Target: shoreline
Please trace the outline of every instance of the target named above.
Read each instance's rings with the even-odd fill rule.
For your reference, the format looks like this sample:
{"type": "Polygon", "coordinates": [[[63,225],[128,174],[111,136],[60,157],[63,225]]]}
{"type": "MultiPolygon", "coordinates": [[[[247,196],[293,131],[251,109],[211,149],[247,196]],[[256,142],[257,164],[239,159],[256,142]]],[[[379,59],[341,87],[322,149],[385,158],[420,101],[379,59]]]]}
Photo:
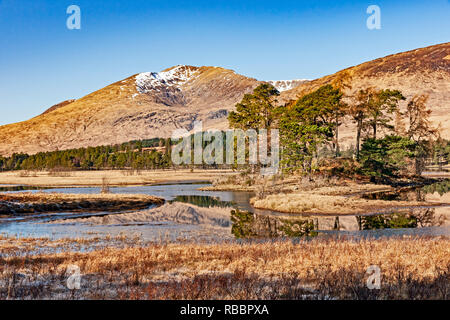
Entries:
{"type": "Polygon", "coordinates": [[[450,206],[450,202],[438,202],[406,200],[387,200],[372,199],[367,196],[387,193],[396,194],[413,190],[443,180],[437,179],[422,178],[406,181],[398,181],[390,185],[376,184],[359,181],[359,182],[344,179],[327,181],[327,179],[319,178],[315,181],[308,180],[302,181],[300,177],[286,179],[281,182],[269,183],[265,180],[257,181],[251,186],[242,186],[237,180],[234,184],[227,181],[208,187],[200,189],[207,191],[243,191],[256,193],[254,197],[250,199],[251,206],[256,209],[273,211],[282,214],[313,216],[314,215],[323,216],[376,215],[416,209],[427,209],[450,206]]]}

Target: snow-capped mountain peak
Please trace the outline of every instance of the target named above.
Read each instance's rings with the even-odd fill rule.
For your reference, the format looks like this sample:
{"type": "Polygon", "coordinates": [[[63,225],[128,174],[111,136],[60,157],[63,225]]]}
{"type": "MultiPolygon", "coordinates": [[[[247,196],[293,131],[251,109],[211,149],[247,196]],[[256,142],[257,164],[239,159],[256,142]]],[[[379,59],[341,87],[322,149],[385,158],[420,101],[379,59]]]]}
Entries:
{"type": "Polygon", "coordinates": [[[198,68],[196,67],[183,65],[179,65],[160,72],[147,72],[138,74],[135,79],[136,81],[136,88],[139,93],[145,93],[163,86],[175,87],[179,88],[181,85],[195,77],[198,72],[198,68]]]}

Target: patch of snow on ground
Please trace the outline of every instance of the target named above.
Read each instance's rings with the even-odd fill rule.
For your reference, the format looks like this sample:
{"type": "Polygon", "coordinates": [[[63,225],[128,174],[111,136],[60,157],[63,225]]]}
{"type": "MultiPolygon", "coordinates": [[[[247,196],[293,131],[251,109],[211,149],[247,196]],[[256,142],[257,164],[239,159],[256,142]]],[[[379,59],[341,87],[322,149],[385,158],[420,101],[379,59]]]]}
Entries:
{"type": "Polygon", "coordinates": [[[167,71],[159,72],[151,72],[141,73],[136,76],[136,86],[139,93],[146,93],[152,90],[158,89],[159,87],[164,86],[175,87],[179,88],[182,84],[192,79],[198,72],[197,68],[183,65],[179,65],[167,71]]]}
{"type": "Polygon", "coordinates": [[[310,81],[309,79],[295,79],[291,80],[272,80],[266,81],[269,83],[273,85],[277,90],[281,92],[286,91],[292,89],[305,82],[310,81]]]}

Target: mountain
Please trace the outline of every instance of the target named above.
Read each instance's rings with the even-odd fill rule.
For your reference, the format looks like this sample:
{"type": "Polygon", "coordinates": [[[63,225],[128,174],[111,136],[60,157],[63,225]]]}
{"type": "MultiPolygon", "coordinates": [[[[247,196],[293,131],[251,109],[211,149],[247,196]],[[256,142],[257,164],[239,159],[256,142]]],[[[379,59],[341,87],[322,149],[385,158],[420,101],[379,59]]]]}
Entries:
{"type": "Polygon", "coordinates": [[[117,82],[77,100],[68,100],[52,107],[42,114],[30,120],[0,127],[0,154],[9,155],[14,152],[34,153],[72,148],[120,143],[136,139],[145,139],[155,137],[170,137],[175,129],[181,128],[192,129],[195,120],[202,120],[205,128],[225,128],[227,123],[226,118],[228,113],[242,98],[245,93],[250,93],[261,81],[240,75],[231,70],[215,67],[176,66],[157,73],[153,72],[141,73],[117,82]]]}
{"type": "MultiPolygon", "coordinates": [[[[227,115],[242,98],[245,93],[250,93],[261,81],[240,75],[231,70],[218,67],[199,67],[180,65],[158,72],[141,73],[117,82],[77,100],[67,100],[50,108],[42,114],[30,120],[0,127],[0,154],[9,155],[14,152],[32,153],[81,147],[114,144],[137,139],[146,139],[156,137],[170,137],[176,128],[192,129],[194,121],[202,120],[205,128],[225,129],[227,125],[227,115]]],[[[352,76],[352,91],[367,87],[398,89],[409,99],[415,94],[429,94],[429,105],[432,110],[432,119],[436,124],[440,123],[443,130],[443,138],[450,138],[450,42],[388,56],[364,63],[312,81],[302,80],[289,80],[269,81],[282,92],[277,100],[282,103],[298,97],[325,84],[330,83],[345,72],[352,76]]],[[[340,134],[341,144],[348,145],[354,141],[354,130],[352,122],[348,119],[342,127],[340,134]]]]}
{"type": "MultiPolygon", "coordinates": [[[[430,119],[434,125],[441,125],[443,138],[450,139],[450,42],[427,47],[391,55],[348,68],[327,76],[304,83],[290,90],[284,91],[277,100],[281,102],[286,102],[318,88],[323,85],[328,84],[345,73],[349,74],[352,78],[351,84],[352,88],[348,93],[350,95],[360,89],[370,87],[381,89],[398,89],[408,99],[400,103],[400,108],[405,108],[407,101],[416,94],[429,94],[428,105],[432,112],[430,119]]],[[[347,146],[354,142],[354,125],[348,119],[341,128],[340,137],[340,143],[347,146]]]]}

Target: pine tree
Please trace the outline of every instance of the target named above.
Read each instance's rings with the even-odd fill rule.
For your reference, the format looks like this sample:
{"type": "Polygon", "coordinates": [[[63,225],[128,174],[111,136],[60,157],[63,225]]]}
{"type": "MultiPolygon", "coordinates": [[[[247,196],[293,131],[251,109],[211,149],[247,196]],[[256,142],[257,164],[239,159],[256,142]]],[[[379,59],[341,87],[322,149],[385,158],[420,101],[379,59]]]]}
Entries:
{"type": "Polygon", "coordinates": [[[244,129],[242,130],[251,129],[267,129],[272,127],[275,118],[274,114],[276,101],[272,98],[279,95],[278,89],[267,83],[265,83],[258,86],[253,92],[253,94],[246,94],[240,103],[236,104],[236,111],[231,111],[228,117],[229,124],[231,128],[244,129]]]}
{"type": "Polygon", "coordinates": [[[429,119],[431,114],[431,110],[427,108],[428,95],[416,95],[408,102],[405,115],[408,120],[408,127],[406,131],[406,134],[408,138],[416,142],[417,145],[415,161],[415,172],[418,176],[421,174],[425,165],[426,157],[431,154],[432,150],[432,146],[431,146],[433,139],[439,139],[440,133],[440,128],[433,127],[429,119]]]}

